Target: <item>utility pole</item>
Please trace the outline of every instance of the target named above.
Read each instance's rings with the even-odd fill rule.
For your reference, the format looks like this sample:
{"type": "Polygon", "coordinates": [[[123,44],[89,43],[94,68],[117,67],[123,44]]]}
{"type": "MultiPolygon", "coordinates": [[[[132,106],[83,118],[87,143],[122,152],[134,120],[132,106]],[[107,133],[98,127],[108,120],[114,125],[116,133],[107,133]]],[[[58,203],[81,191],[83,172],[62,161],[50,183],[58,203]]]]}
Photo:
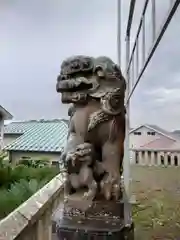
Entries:
{"type": "Polygon", "coordinates": [[[118,64],[121,68],[121,43],[122,45],[121,40],[121,17],[122,19],[121,12],[121,0],[117,0],[117,54],[118,64]]]}

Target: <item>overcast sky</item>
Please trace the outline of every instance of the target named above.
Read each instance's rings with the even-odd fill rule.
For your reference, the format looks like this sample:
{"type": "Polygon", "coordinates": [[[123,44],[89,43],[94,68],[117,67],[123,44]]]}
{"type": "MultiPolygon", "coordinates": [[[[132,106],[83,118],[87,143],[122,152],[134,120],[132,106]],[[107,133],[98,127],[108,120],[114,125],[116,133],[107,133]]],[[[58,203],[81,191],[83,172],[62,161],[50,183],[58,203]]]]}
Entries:
{"type": "MultiPolygon", "coordinates": [[[[33,0],[29,1],[25,0],[0,0],[0,74],[1,78],[0,85],[0,104],[12,113],[16,120],[67,117],[67,106],[61,104],[60,97],[55,91],[56,78],[59,72],[60,65],[64,58],[77,54],[82,54],[94,56],[102,55],[106,55],[117,61],[117,0],[33,0]]],[[[136,91],[131,102],[131,125],[136,126],[143,123],[148,123],[155,124],[168,129],[180,129],[180,69],[179,65],[180,61],[180,46],[179,42],[180,26],[180,11],[177,11],[162,42],[136,91]]],[[[169,0],[158,1],[157,12],[158,28],[167,10],[169,0]]],[[[142,6],[143,0],[138,0],[134,21],[134,26],[132,30],[132,42],[139,20],[139,15],[142,10],[142,6]]],[[[127,18],[127,8],[130,0],[122,0],[123,4],[123,35],[127,18]]],[[[121,42],[123,51],[122,58],[124,59],[125,53],[124,34],[121,42]]],[[[151,30],[148,26],[147,37],[148,46],[151,37],[150,34],[151,30]]],[[[146,20],[147,27],[150,22],[149,14],[146,20]]]]}

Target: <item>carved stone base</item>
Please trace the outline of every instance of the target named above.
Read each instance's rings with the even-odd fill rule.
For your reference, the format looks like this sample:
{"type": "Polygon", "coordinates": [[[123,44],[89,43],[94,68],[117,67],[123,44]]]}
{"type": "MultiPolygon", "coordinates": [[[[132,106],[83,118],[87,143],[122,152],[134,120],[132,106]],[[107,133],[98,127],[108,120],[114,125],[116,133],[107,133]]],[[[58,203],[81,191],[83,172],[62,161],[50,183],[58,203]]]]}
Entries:
{"type": "Polygon", "coordinates": [[[57,223],[56,227],[57,235],[59,240],[78,240],[82,239],[101,240],[109,239],[118,240],[124,239],[129,240],[134,240],[133,232],[133,224],[129,229],[125,228],[123,221],[124,211],[124,206],[123,202],[119,201],[116,202],[112,201],[90,201],[80,200],[79,196],[73,194],[70,198],[68,198],[64,205],[63,214],[61,218],[57,223]]]}
{"type": "Polygon", "coordinates": [[[85,228],[76,230],[76,228],[69,229],[69,228],[60,229],[58,232],[57,239],[60,240],[134,240],[134,234],[133,223],[132,226],[129,228],[124,228],[117,230],[113,231],[111,229],[106,229],[103,231],[99,231],[99,232],[95,229],[90,230],[92,231],[86,230],[86,226],[83,227],[85,228]],[[109,231],[110,230],[111,230],[111,232],[109,231]]]}

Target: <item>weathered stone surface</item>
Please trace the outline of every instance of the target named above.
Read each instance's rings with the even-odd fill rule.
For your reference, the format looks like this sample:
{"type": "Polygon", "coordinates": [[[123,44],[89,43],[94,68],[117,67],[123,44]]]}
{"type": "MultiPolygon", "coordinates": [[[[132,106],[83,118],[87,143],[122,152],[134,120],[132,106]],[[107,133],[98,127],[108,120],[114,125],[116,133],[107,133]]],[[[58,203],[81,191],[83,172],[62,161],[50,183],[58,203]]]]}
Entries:
{"type": "Polygon", "coordinates": [[[30,221],[36,221],[38,218],[37,213],[38,215],[43,214],[43,213],[48,207],[48,205],[50,205],[55,197],[54,195],[58,196],[57,195],[57,191],[62,191],[63,187],[63,183],[59,179],[58,177],[53,178],[48,184],[41,189],[29,199],[18,208],[18,212],[19,212],[30,221]]]}
{"type": "MultiPolygon", "coordinates": [[[[89,239],[95,240],[100,239],[127,240],[134,240],[133,235],[133,224],[131,229],[127,229],[124,224],[124,203],[121,201],[93,201],[89,207],[87,203],[83,200],[79,200],[75,197],[71,197],[64,203],[64,207],[61,209],[61,213],[58,220],[58,214],[56,217],[56,223],[57,235],[59,240],[68,239],[68,240],[89,239]],[[62,213],[62,209],[64,209],[63,216],[62,213]]],[[[126,208],[126,211],[130,211],[130,208],[126,208]]]]}
{"type": "Polygon", "coordinates": [[[16,238],[21,231],[27,227],[29,223],[28,219],[27,219],[17,211],[16,211],[12,213],[8,216],[9,217],[0,221],[0,240],[12,240],[16,238]]]}
{"type": "Polygon", "coordinates": [[[69,112],[70,118],[69,130],[67,143],[61,156],[61,159],[65,166],[67,171],[67,175],[65,187],[65,192],[69,194],[82,188],[87,188],[84,198],[97,198],[98,193],[101,192],[101,197],[107,200],[113,199],[117,200],[121,198],[121,186],[120,186],[122,170],[122,164],[124,152],[125,124],[125,112],[124,101],[126,85],[126,81],[122,75],[120,68],[109,58],[104,56],[95,58],[88,56],[73,56],[62,62],[60,74],[57,79],[56,89],[58,93],[61,93],[61,99],[62,103],[69,103],[73,104],[69,112]]]}
{"type": "MultiPolygon", "coordinates": [[[[28,232],[31,227],[32,227],[34,223],[38,222],[41,218],[45,216],[47,212],[50,213],[49,217],[51,221],[51,214],[53,210],[53,206],[57,198],[62,199],[63,191],[63,181],[59,174],[46,185],[30,198],[11,213],[5,218],[4,219],[0,221],[0,240],[11,240],[16,239],[17,235],[21,240],[21,234],[23,231],[23,238],[26,234],[26,230],[27,231],[27,235],[28,237],[28,232]]],[[[32,231],[34,230],[36,229],[32,229],[32,231]]]]}
{"type": "Polygon", "coordinates": [[[68,113],[70,117],[69,128],[67,143],[61,156],[61,160],[64,164],[67,173],[65,183],[65,198],[63,212],[59,212],[59,220],[56,216],[58,238],[71,240],[80,239],[125,239],[125,231],[124,220],[125,205],[123,201],[123,185],[121,181],[122,169],[122,165],[124,154],[125,124],[125,116],[126,112],[124,102],[126,83],[119,67],[112,60],[105,56],[96,58],[85,56],[73,56],[62,62],[60,74],[57,79],[56,89],[58,93],[61,93],[61,99],[62,103],[71,103],[72,105],[68,113]]]}

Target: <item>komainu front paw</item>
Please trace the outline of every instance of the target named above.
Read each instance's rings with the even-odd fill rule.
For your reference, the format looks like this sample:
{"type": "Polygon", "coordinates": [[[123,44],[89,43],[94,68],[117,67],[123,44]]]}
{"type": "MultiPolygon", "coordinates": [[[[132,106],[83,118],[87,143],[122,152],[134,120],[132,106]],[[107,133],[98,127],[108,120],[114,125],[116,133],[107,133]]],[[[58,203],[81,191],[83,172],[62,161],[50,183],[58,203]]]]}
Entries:
{"type": "Polygon", "coordinates": [[[121,195],[121,184],[120,177],[116,179],[111,178],[113,177],[106,176],[101,182],[100,186],[101,188],[102,193],[104,196],[106,200],[110,200],[112,199],[116,200],[116,201],[120,199],[121,195]]]}
{"type": "Polygon", "coordinates": [[[116,201],[120,199],[122,194],[121,193],[121,184],[119,183],[114,183],[112,187],[112,195],[113,197],[116,201]]]}
{"type": "Polygon", "coordinates": [[[112,199],[111,198],[112,187],[112,183],[111,179],[110,179],[107,177],[106,177],[101,181],[100,185],[101,189],[101,193],[103,194],[105,199],[108,200],[112,199]]]}
{"type": "Polygon", "coordinates": [[[87,200],[92,200],[96,197],[97,189],[97,184],[95,180],[93,180],[91,184],[89,184],[88,188],[90,189],[88,191],[84,193],[83,198],[87,200]]]}

